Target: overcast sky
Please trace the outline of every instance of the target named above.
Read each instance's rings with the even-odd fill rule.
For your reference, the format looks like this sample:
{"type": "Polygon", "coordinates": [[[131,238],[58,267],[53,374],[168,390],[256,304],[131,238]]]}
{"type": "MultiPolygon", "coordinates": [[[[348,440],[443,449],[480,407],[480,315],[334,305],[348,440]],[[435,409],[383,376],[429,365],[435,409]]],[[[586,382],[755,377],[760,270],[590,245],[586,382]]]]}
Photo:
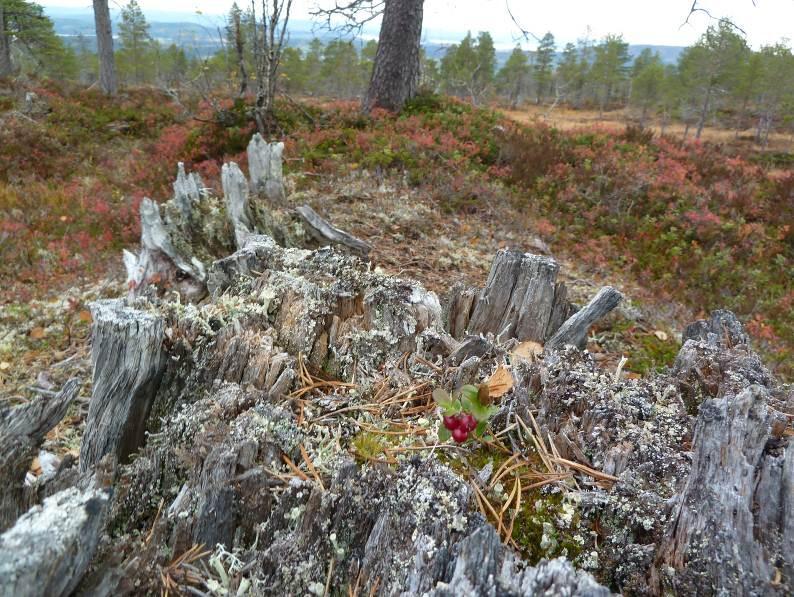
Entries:
{"type": "MultiPolygon", "coordinates": [[[[691,45],[710,23],[709,17],[701,13],[692,16],[689,23],[684,25],[692,0],[425,0],[425,37],[437,40],[450,38],[456,42],[461,32],[487,30],[503,45],[519,39],[519,31],[512,22],[505,7],[506,1],[523,28],[541,37],[547,31],[554,33],[559,45],[587,36],[596,40],[608,33],[622,33],[627,41],[634,44],[691,45]]],[[[749,43],[754,47],[794,37],[794,0],[754,0],[724,0],[699,0],[698,4],[707,9],[716,17],[728,16],[746,31],[749,43]]],[[[225,0],[138,0],[144,10],[163,10],[193,13],[200,11],[210,20],[209,15],[224,13],[233,2],[225,0]]],[[[327,5],[334,0],[294,0],[293,14],[298,18],[308,18],[310,9],[318,3],[327,5]]],[[[91,0],[38,0],[45,6],[59,6],[91,9],[91,0]]],[[[111,7],[123,5],[125,0],[111,0],[111,7]]],[[[532,42],[523,44],[528,50],[537,44],[532,42]]]]}

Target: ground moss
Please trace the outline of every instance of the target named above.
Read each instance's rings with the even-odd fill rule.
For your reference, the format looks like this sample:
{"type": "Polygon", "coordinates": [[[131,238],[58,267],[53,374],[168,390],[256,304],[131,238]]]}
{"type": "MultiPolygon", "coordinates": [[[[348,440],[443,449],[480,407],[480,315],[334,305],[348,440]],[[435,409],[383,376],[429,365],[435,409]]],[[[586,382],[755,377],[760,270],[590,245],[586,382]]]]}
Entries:
{"type": "MultiPolygon", "coordinates": [[[[580,531],[581,517],[573,495],[552,485],[522,493],[520,512],[515,519],[512,536],[522,556],[533,565],[542,559],[563,556],[573,559],[579,555],[585,542],[580,531]]],[[[465,478],[491,464],[495,473],[512,455],[482,444],[465,455],[440,453],[437,458],[465,478]]],[[[508,475],[488,497],[494,506],[499,506],[508,496],[512,488],[512,475],[508,475]]],[[[531,467],[537,471],[543,470],[540,458],[530,456],[531,467]]],[[[518,467],[516,474],[523,475],[531,472],[529,467],[518,467]]],[[[514,510],[510,507],[505,516],[506,522],[512,517],[514,510]]]]}

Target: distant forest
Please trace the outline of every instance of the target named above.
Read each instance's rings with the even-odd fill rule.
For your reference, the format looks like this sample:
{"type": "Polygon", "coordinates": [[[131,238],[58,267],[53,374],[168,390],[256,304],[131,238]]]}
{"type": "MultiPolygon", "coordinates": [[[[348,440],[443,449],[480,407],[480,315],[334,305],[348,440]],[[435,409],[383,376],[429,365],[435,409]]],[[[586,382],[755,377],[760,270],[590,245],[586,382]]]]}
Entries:
{"type": "MultiPolygon", "coordinates": [[[[655,119],[663,126],[674,121],[685,123],[686,133],[699,137],[704,126],[718,126],[743,131],[752,129],[757,142],[765,144],[771,132],[794,132],[794,55],[788,41],[752,50],[740,30],[727,21],[715,21],[694,45],[680,52],[674,64],[649,47],[633,57],[622,35],[609,35],[600,40],[582,40],[559,47],[551,31],[540,39],[534,52],[516,47],[505,60],[499,60],[492,36],[487,32],[469,33],[457,44],[422,53],[421,91],[452,95],[479,105],[495,102],[515,109],[527,103],[605,111],[628,108],[640,127],[655,119]]],[[[224,28],[218,31],[219,50],[202,57],[185,45],[163,44],[152,37],[149,23],[135,0],[123,6],[116,30],[116,59],[121,81],[127,85],[157,85],[176,92],[194,90],[206,95],[223,88],[238,90],[246,88],[240,73],[253,73],[253,27],[248,13],[234,5],[224,28]],[[240,70],[236,50],[241,43],[248,68],[240,70]]],[[[0,77],[16,72],[93,84],[98,69],[93,40],[79,36],[66,45],[38,5],[24,0],[2,0],[5,14],[0,43],[0,77]]],[[[279,91],[292,96],[360,98],[367,88],[378,42],[328,38],[285,48],[279,70],[279,91]]]]}

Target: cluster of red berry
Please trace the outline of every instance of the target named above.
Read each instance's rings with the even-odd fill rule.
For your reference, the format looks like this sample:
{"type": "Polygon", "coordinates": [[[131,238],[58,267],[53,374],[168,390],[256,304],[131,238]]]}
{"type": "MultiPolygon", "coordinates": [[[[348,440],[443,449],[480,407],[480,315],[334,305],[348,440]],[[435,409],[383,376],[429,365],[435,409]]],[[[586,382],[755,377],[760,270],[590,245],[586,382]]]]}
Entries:
{"type": "Polygon", "coordinates": [[[450,431],[454,440],[458,443],[462,443],[466,441],[470,432],[477,428],[478,423],[474,416],[470,414],[459,414],[452,416],[443,416],[443,426],[450,431]]]}

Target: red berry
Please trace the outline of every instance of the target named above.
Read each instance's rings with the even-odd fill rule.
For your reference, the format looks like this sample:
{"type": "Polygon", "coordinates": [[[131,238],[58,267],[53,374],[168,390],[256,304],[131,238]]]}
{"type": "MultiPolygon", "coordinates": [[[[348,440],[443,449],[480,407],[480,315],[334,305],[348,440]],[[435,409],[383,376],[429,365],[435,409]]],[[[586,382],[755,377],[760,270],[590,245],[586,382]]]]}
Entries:
{"type": "Polygon", "coordinates": [[[460,426],[460,422],[456,416],[443,416],[443,423],[444,427],[451,431],[453,431],[460,426]]]}
{"type": "Polygon", "coordinates": [[[474,416],[470,414],[466,414],[463,418],[463,427],[468,431],[472,431],[476,429],[478,423],[474,416]]]}
{"type": "Polygon", "coordinates": [[[468,437],[468,432],[464,428],[458,427],[452,431],[452,436],[454,440],[458,443],[462,443],[466,441],[468,437]]]}

